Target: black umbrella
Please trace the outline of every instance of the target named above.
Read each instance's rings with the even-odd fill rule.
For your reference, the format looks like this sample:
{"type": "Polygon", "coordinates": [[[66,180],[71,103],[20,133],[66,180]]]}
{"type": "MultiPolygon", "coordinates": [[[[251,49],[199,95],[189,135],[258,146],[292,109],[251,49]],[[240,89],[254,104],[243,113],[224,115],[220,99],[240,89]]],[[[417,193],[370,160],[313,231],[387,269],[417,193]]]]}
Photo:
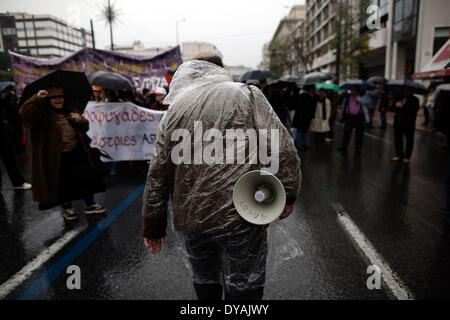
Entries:
{"type": "Polygon", "coordinates": [[[300,76],[295,76],[287,75],[278,79],[279,81],[290,82],[288,83],[293,83],[298,84],[296,83],[301,83],[302,79],[302,77],[300,76]]]}
{"type": "Polygon", "coordinates": [[[40,90],[43,90],[55,87],[64,89],[64,96],[65,104],[71,107],[75,108],[81,112],[83,112],[86,105],[90,99],[92,94],[91,86],[85,74],[81,72],[59,70],[55,70],[27,85],[22,94],[19,104],[20,106],[40,90]]]}
{"type": "Polygon", "coordinates": [[[371,82],[375,84],[379,84],[379,83],[383,84],[387,82],[387,81],[384,77],[380,76],[375,76],[371,77],[366,81],[371,82]]]}
{"type": "Polygon", "coordinates": [[[240,81],[253,80],[261,80],[269,78],[274,78],[276,77],[272,72],[264,70],[253,70],[245,73],[240,79],[240,81]]]}
{"type": "Polygon", "coordinates": [[[358,79],[354,79],[356,80],[349,80],[347,81],[342,85],[339,87],[343,90],[350,90],[352,86],[357,86],[360,92],[368,91],[376,89],[376,87],[373,83],[366,81],[358,79]]]}
{"type": "Polygon", "coordinates": [[[402,93],[404,87],[409,87],[413,90],[413,94],[420,94],[422,95],[427,93],[427,91],[426,87],[417,82],[410,80],[389,80],[386,84],[386,90],[389,91],[396,93],[402,93]]]}
{"type": "Polygon", "coordinates": [[[118,90],[133,90],[134,87],[131,81],[127,78],[118,73],[102,71],[98,71],[88,75],[88,79],[91,85],[99,86],[105,89],[118,90]]]}
{"type": "Polygon", "coordinates": [[[302,77],[301,81],[299,82],[303,85],[311,85],[316,84],[323,83],[329,80],[333,80],[335,77],[334,75],[330,73],[320,72],[312,72],[302,77]]]}

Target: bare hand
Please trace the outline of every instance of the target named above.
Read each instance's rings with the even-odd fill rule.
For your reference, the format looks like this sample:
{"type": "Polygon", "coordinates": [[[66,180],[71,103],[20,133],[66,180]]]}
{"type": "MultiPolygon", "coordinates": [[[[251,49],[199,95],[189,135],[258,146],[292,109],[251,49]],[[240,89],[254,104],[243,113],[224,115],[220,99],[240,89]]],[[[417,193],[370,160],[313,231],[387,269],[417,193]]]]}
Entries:
{"type": "Polygon", "coordinates": [[[398,101],[395,106],[399,108],[402,108],[403,105],[402,102],[398,101]]]}
{"type": "Polygon", "coordinates": [[[144,238],[144,244],[149,250],[152,254],[156,254],[160,252],[161,250],[161,245],[165,243],[165,237],[161,238],[155,239],[152,239],[144,238]]]}
{"type": "Polygon", "coordinates": [[[41,90],[37,93],[37,97],[40,99],[46,98],[48,96],[48,92],[45,90],[41,90]]]}
{"type": "Polygon", "coordinates": [[[75,121],[79,122],[81,119],[81,115],[77,113],[70,113],[70,118],[75,121]]]}
{"type": "Polygon", "coordinates": [[[291,205],[286,205],[284,210],[282,214],[280,216],[280,220],[282,220],[288,217],[293,211],[293,206],[291,205]]]}

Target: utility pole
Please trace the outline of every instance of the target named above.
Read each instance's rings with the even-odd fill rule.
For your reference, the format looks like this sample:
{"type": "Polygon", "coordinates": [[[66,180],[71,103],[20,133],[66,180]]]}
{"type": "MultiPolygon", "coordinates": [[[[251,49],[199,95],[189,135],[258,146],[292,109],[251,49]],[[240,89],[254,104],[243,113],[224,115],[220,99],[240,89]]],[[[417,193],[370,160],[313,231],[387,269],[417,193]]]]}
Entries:
{"type": "Polygon", "coordinates": [[[93,25],[93,21],[94,20],[90,19],[91,33],[92,41],[93,45],[93,49],[95,49],[96,48],[95,43],[95,38],[93,25]]]}
{"type": "Polygon", "coordinates": [[[176,43],[177,45],[181,44],[179,42],[179,23],[182,22],[186,21],[186,19],[180,19],[182,20],[177,20],[176,23],[176,43]]]}

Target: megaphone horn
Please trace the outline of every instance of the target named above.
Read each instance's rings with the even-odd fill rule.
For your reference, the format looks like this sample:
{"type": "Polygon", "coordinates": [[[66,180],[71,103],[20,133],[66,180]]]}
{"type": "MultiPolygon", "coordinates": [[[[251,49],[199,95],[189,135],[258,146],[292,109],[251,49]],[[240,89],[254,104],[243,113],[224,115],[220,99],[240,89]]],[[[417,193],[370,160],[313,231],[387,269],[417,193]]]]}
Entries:
{"type": "Polygon", "coordinates": [[[284,188],[281,182],[273,175],[267,172],[260,170],[256,170],[247,173],[240,177],[233,189],[233,203],[239,215],[247,221],[254,224],[261,225],[269,224],[279,217],[284,210],[286,203],[286,196],[284,188]]]}

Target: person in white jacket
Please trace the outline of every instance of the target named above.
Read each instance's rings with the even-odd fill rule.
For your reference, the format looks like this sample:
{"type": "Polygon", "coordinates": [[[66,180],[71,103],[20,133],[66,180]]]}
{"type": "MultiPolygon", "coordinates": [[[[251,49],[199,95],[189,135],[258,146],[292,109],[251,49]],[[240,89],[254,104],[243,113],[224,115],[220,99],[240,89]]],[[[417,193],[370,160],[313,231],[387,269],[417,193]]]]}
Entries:
{"type": "Polygon", "coordinates": [[[313,146],[315,149],[319,149],[323,148],[325,141],[325,137],[326,133],[330,131],[329,121],[331,114],[331,104],[330,100],[326,97],[326,93],[324,89],[318,90],[318,101],[315,108],[314,117],[311,122],[310,130],[313,134],[313,146]]]}

